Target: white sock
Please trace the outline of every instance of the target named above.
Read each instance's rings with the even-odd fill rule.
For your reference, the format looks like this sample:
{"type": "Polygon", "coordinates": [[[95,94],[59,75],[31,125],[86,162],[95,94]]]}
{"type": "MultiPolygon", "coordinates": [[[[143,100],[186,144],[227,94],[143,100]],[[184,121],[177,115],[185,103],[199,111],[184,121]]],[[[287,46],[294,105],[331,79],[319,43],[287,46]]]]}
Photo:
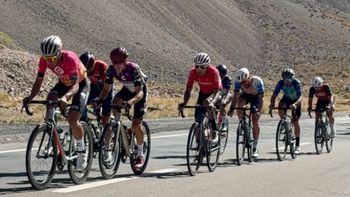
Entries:
{"type": "Polygon", "coordinates": [[[77,151],[84,151],[85,150],[85,146],[83,138],[80,140],[76,140],[76,147],[77,151]]]}
{"type": "Polygon", "coordinates": [[[137,156],[143,156],[143,144],[139,145],[137,145],[137,156]]]}

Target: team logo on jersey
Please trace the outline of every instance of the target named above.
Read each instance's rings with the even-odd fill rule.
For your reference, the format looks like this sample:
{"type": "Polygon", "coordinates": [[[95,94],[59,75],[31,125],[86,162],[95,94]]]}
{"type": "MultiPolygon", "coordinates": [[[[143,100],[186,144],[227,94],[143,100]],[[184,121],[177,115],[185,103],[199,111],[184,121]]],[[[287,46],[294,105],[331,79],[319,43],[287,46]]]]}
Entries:
{"type": "Polygon", "coordinates": [[[121,76],[121,78],[124,82],[126,80],[126,76],[122,75],[124,76],[121,76]]]}
{"type": "Polygon", "coordinates": [[[55,67],[54,67],[53,71],[58,74],[61,75],[64,73],[63,69],[61,67],[57,66],[55,67]]]}

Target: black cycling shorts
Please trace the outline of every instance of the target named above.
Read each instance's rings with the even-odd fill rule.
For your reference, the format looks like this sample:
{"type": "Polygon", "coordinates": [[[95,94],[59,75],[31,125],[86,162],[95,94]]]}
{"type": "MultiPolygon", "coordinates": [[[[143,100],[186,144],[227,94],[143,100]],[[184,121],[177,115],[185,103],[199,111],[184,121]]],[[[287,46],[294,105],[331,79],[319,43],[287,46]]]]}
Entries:
{"type": "MultiPolygon", "coordinates": [[[[283,105],[283,104],[288,105],[284,107],[288,107],[297,101],[297,98],[296,100],[292,100],[285,96],[284,95],[280,101],[280,105],[284,106],[283,105]]],[[[296,109],[295,111],[295,115],[293,113],[292,116],[298,116],[296,117],[299,118],[301,117],[301,104],[299,104],[296,109]]]]}
{"type": "MultiPolygon", "coordinates": [[[[145,85],[143,88],[143,93],[144,93],[143,97],[139,102],[135,103],[134,108],[134,112],[133,117],[137,119],[143,120],[144,115],[146,110],[147,89],[147,88],[145,85]]],[[[127,88],[123,86],[121,90],[114,96],[114,100],[116,98],[120,98],[124,101],[127,101],[133,98],[136,95],[135,91],[134,93],[130,92],[127,88]]]]}

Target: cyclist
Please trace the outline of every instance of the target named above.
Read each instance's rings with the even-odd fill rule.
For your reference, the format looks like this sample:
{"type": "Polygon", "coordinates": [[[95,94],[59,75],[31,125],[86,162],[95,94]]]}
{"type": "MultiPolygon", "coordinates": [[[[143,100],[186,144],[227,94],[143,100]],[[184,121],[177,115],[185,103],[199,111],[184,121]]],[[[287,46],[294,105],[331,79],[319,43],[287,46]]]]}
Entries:
{"type": "Polygon", "coordinates": [[[222,64],[219,64],[217,67],[218,70],[220,75],[222,87],[221,96],[220,108],[221,106],[223,110],[222,115],[223,113],[223,120],[222,129],[223,131],[227,130],[227,121],[223,121],[227,119],[225,108],[226,105],[230,103],[231,99],[230,89],[231,85],[231,76],[230,78],[227,74],[228,70],[226,65],[222,64]]]}
{"type": "MultiPolygon", "coordinates": [[[[228,115],[232,117],[234,111],[234,107],[242,107],[249,103],[250,103],[250,107],[252,111],[253,136],[254,140],[253,151],[252,157],[257,158],[259,155],[258,146],[257,148],[260,131],[259,121],[263,104],[264,90],[264,86],[263,82],[261,78],[257,76],[253,76],[249,74],[249,70],[246,68],[240,68],[236,73],[236,80],[234,84],[234,93],[232,101],[228,115]]],[[[237,115],[239,120],[241,120],[243,116],[242,110],[237,110],[237,115]]]]}
{"type": "MultiPolygon", "coordinates": [[[[110,54],[110,58],[113,65],[109,66],[107,73],[107,78],[104,84],[104,86],[99,98],[99,102],[103,101],[112,88],[113,80],[115,78],[123,84],[122,89],[114,96],[113,101],[113,105],[115,105],[129,109],[134,105],[134,111],[132,123],[132,130],[135,131],[136,138],[137,144],[137,156],[135,162],[135,168],[140,168],[144,165],[143,145],[144,139],[144,134],[142,128],[142,123],[143,119],[146,109],[147,89],[146,84],[147,76],[143,74],[138,64],[127,60],[129,55],[127,49],[119,47],[112,50],[110,54]]],[[[112,110],[114,116],[116,120],[120,120],[121,108],[116,110],[112,110]]]]}
{"type": "Polygon", "coordinates": [[[331,131],[331,135],[334,137],[336,135],[336,131],[334,123],[335,123],[333,113],[335,110],[334,102],[334,98],[330,87],[328,84],[324,83],[322,78],[320,77],[315,77],[313,80],[312,87],[310,87],[309,92],[308,108],[308,112],[311,112],[313,99],[314,94],[317,98],[316,109],[316,113],[315,121],[318,120],[320,114],[319,109],[327,109],[327,115],[329,118],[331,131]]]}
{"type": "MultiPolygon", "coordinates": [[[[182,111],[187,104],[190,98],[194,82],[198,83],[200,89],[197,101],[197,104],[202,105],[206,108],[205,109],[199,108],[195,108],[195,122],[201,122],[202,120],[203,114],[205,114],[207,110],[215,108],[215,104],[219,101],[220,97],[220,91],[222,87],[219,73],[214,64],[210,64],[210,58],[208,54],[203,52],[195,54],[194,61],[194,67],[190,71],[188,77],[186,88],[183,99],[183,102],[178,105],[178,110],[182,111]]],[[[213,134],[213,142],[217,141],[217,133],[218,129],[215,121],[213,113],[209,113],[209,117],[214,130],[213,134]]]]}
{"type": "MultiPolygon", "coordinates": [[[[72,99],[72,105],[68,114],[68,121],[69,125],[72,130],[73,135],[76,140],[76,146],[78,154],[76,169],[80,170],[86,167],[87,160],[85,152],[84,135],[83,129],[79,121],[81,113],[86,108],[86,103],[90,88],[90,80],[87,78],[86,69],[80,61],[78,56],[73,52],[68,50],[62,50],[62,40],[57,36],[53,35],[44,39],[41,43],[41,51],[42,55],[39,61],[39,66],[37,76],[32,88],[30,96],[24,98],[23,103],[25,106],[39,93],[47,68],[51,69],[58,77],[59,81],[50,91],[47,97],[47,100],[60,100],[60,108],[63,109],[67,106],[69,100],[72,99]]],[[[46,119],[48,115],[46,112],[46,119]]]]}
{"type": "MultiPolygon", "coordinates": [[[[294,131],[296,138],[296,146],[295,153],[298,154],[300,153],[300,129],[299,120],[301,116],[302,98],[302,86],[299,80],[295,78],[295,73],[291,68],[287,68],[282,71],[281,77],[282,75],[282,80],[278,81],[272,96],[270,100],[270,104],[269,108],[272,109],[275,105],[275,101],[278,95],[281,90],[283,91],[283,95],[282,99],[278,102],[278,107],[282,108],[285,107],[293,109],[295,113],[292,113],[292,123],[295,129],[294,131]]],[[[281,119],[284,115],[284,111],[279,109],[279,115],[281,119]]]]}
{"type": "MultiPolygon", "coordinates": [[[[90,52],[84,52],[80,57],[81,62],[84,64],[87,70],[87,75],[91,82],[90,88],[90,92],[88,100],[88,104],[95,98],[99,96],[104,84],[104,82],[106,79],[106,75],[108,67],[107,63],[101,60],[96,60],[94,54],[90,52]]],[[[111,111],[111,107],[110,107],[112,100],[112,87],[111,89],[107,96],[102,105],[102,114],[101,121],[103,126],[104,126],[108,123],[111,111]]],[[[86,118],[87,120],[87,110],[85,110],[83,114],[81,119],[85,120],[86,118]]],[[[95,112],[99,113],[99,109],[95,112]]]]}

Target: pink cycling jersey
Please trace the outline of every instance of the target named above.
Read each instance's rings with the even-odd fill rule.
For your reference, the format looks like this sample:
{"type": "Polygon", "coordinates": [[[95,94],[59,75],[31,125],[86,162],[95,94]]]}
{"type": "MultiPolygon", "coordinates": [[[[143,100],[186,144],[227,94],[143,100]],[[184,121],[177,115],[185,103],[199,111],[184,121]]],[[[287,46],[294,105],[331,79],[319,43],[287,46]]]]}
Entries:
{"type": "Polygon", "coordinates": [[[216,89],[222,89],[222,86],[220,76],[218,71],[214,65],[210,64],[207,69],[206,73],[202,76],[198,75],[196,68],[192,68],[189,74],[188,80],[187,83],[187,87],[188,87],[192,88],[195,80],[199,85],[200,89],[200,92],[207,94],[213,93],[212,92],[216,89]]]}
{"type": "Polygon", "coordinates": [[[59,63],[55,65],[49,64],[45,61],[43,57],[40,58],[39,63],[38,73],[45,74],[47,68],[49,68],[57,75],[61,82],[65,84],[67,86],[71,86],[74,84],[71,84],[71,80],[74,80],[79,79],[79,83],[87,77],[86,69],[84,66],[81,62],[79,58],[74,52],[66,50],[61,50],[62,55],[59,61],[59,63]]]}

